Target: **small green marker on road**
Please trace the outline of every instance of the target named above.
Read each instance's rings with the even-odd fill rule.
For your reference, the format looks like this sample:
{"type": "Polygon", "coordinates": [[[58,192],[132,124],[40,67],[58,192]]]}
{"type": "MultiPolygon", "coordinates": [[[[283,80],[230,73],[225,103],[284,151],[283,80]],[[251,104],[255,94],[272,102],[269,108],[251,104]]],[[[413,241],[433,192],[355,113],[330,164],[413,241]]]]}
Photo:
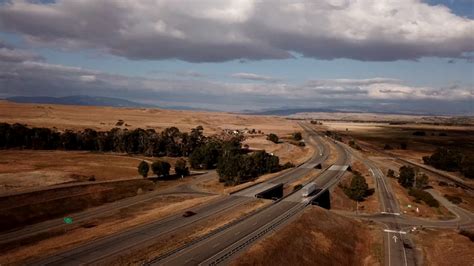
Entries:
{"type": "Polygon", "coordinates": [[[66,224],[72,224],[73,223],[73,219],[70,217],[66,217],[63,219],[66,224]]]}

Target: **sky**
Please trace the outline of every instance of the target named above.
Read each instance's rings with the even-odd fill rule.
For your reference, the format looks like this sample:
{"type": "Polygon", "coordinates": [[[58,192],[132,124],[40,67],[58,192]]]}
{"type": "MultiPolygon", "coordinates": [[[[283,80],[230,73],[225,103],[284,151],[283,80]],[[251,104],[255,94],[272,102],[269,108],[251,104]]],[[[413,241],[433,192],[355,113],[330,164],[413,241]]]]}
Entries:
{"type": "Polygon", "coordinates": [[[179,106],[228,111],[258,110],[284,108],[332,108],[347,110],[435,114],[474,115],[474,0],[250,0],[139,0],[47,0],[0,0],[0,98],[15,96],[57,96],[83,95],[116,97],[164,107],[179,106]]]}

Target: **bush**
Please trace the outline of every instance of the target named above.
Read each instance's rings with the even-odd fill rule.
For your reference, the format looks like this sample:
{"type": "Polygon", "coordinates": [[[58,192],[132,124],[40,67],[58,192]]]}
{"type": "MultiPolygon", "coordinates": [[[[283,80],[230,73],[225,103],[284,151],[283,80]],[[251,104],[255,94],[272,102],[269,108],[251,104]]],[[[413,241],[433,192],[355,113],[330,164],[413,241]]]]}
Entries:
{"type": "Polygon", "coordinates": [[[462,203],[462,198],[458,197],[459,196],[449,195],[444,195],[446,199],[447,199],[454,204],[458,205],[458,204],[462,203]]]}
{"type": "Polygon", "coordinates": [[[281,166],[281,170],[287,169],[290,168],[294,168],[295,166],[294,164],[290,162],[287,162],[281,166]]]}
{"type": "Polygon", "coordinates": [[[279,141],[279,139],[277,135],[272,133],[271,133],[267,136],[267,140],[271,141],[277,144],[279,141]]]}
{"type": "Polygon", "coordinates": [[[426,132],[422,131],[416,131],[412,133],[414,134],[412,135],[417,136],[426,136],[426,132]]]}
{"type": "Polygon", "coordinates": [[[294,134],[293,132],[293,136],[292,134],[294,140],[298,141],[302,140],[302,134],[299,132],[295,132],[294,134]]]}
{"type": "Polygon", "coordinates": [[[391,150],[394,149],[390,146],[392,145],[387,144],[384,145],[384,150],[391,150]]]}
{"type": "Polygon", "coordinates": [[[443,181],[439,181],[438,184],[440,186],[448,186],[448,183],[443,181]]]}
{"type": "Polygon", "coordinates": [[[406,142],[402,142],[401,144],[400,142],[400,149],[405,150],[407,149],[407,143],[406,142]]]}
{"type": "Polygon", "coordinates": [[[474,242],[474,232],[466,230],[462,229],[464,230],[460,230],[459,234],[460,234],[467,237],[473,242],[474,242]]]}
{"type": "Polygon", "coordinates": [[[394,170],[390,169],[388,169],[387,173],[387,177],[393,177],[391,178],[395,177],[395,173],[394,170]]]}
{"type": "Polygon", "coordinates": [[[424,175],[426,174],[421,174],[416,177],[416,187],[420,189],[421,189],[425,188],[428,184],[429,180],[428,176],[424,175]]]}
{"type": "Polygon", "coordinates": [[[169,163],[162,161],[156,161],[155,163],[154,161],[151,167],[154,174],[155,174],[159,177],[161,176],[168,177],[171,166],[169,163]]]}
{"type": "Polygon", "coordinates": [[[138,166],[138,172],[143,178],[147,178],[149,170],[149,168],[150,168],[148,163],[144,161],[141,161],[138,166]]]}
{"type": "Polygon", "coordinates": [[[183,159],[178,159],[175,164],[175,172],[177,176],[182,177],[187,176],[190,174],[189,169],[186,165],[186,161],[183,159]]]}
{"type": "Polygon", "coordinates": [[[414,197],[416,200],[417,201],[421,201],[425,202],[428,206],[433,207],[439,207],[439,202],[435,199],[433,198],[431,194],[425,191],[420,189],[410,188],[408,192],[410,196],[414,197]]]}

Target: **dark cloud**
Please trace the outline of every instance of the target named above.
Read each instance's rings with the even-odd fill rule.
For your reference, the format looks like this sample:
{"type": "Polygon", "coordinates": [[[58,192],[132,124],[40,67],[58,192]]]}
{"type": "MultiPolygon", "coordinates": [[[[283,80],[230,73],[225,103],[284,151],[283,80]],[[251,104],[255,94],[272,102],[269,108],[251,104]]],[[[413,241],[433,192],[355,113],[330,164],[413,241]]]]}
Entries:
{"type": "Polygon", "coordinates": [[[428,56],[462,58],[465,53],[474,51],[474,21],[454,15],[448,8],[441,6],[431,6],[418,0],[378,1],[376,5],[371,1],[320,1],[252,0],[158,1],[147,0],[137,1],[94,0],[72,1],[61,0],[46,5],[18,0],[0,4],[0,30],[21,33],[32,42],[69,48],[96,48],[112,54],[136,60],[147,59],[169,59],[174,58],[192,62],[218,62],[237,59],[242,60],[279,59],[290,58],[294,53],[309,57],[323,59],[346,58],[368,61],[390,61],[404,59],[413,60],[428,56]]]}

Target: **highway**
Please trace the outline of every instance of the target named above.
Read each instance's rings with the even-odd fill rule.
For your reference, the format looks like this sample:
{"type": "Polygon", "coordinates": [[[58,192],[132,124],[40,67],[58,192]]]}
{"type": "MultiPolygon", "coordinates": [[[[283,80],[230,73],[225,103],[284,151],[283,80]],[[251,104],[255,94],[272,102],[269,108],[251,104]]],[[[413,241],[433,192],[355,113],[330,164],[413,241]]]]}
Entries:
{"type": "MultiPolygon", "coordinates": [[[[311,199],[320,195],[315,195],[309,199],[302,196],[302,190],[299,190],[278,201],[261,211],[218,233],[204,239],[184,249],[178,251],[166,257],[161,257],[154,260],[149,263],[151,265],[212,265],[219,264],[223,262],[242,251],[255,241],[266,234],[291,220],[296,217],[309,204],[311,199]]],[[[315,181],[321,188],[326,189],[336,184],[344,174],[344,170],[325,170],[315,181]]],[[[336,165],[345,165],[349,162],[349,157],[343,147],[336,143],[338,154],[336,165]]]]}
{"type": "MultiPolygon", "coordinates": [[[[124,251],[128,251],[153,244],[153,241],[165,234],[169,234],[181,228],[188,226],[192,226],[194,222],[205,219],[210,219],[220,212],[226,211],[251,201],[254,200],[254,197],[243,197],[237,193],[230,196],[223,196],[209,204],[193,209],[198,215],[185,218],[178,214],[166,218],[158,221],[153,221],[147,224],[135,227],[128,230],[86,243],[82,245],[35,262],[32,264],[49,265],[62,265],[91,264],[100,263],[116,256],[124,251]]],[[[311,170],[308,165],[319,164],[328,157],[328,150],[324,148],[320,153],[315,153],[307,163],[265,182],[283,183],[290,182],[303,176],[311,170]]],[[[307,143],[314,144],[321,141],[319,136],[315,135],[314,132],[309,132],[309,136],[307,143]]],[[[247,189],[253,190],[259,185],[247,189]]],[[[245,189],[239,193],[246,194],[245,189]]]]}
{"type": "Polygon", "coordinates": [[[376,183],[381,211],[381,213],[371,215],[352,213],[348,215],[376,221],[381,223],[386,227],[384,236],[385,250],[385,265],[416,265],[416,256],[413,242],[408,237],[409,232],[415,227],[436,228],[474,228],[474,215],[470,212],[459,207],[453,204],[443,197],[436,191],[432,189],[426,190],[443,205],[456,215],[456,219],[446,220],[434,220],[417,218],[404,215],[400,212],[397,200],[386,177],[374,162],[354,150],[349,150],[352,155],[365,164],[375,179],[376,183]]]}
{"type": "MultiPolygon", "coordinates": [[[[190,183],[192,184],[185,184],[172,187],[163,190],[155,191],[105,204],[100,206],[91,208],[69,215],[69,217],[73,218],[75,225],[80,226],[81,222],[103,217],[116,213],[122,209],[149,202],[159,200],[160,197],[172,195],[213,195],[210,193],[189,189],[190,186],[198,180],[205,180],[218,177],[215,171],[211,171],[208,173],[195,178],[190,183]]],[[[7,231],[0,234],[0,246],[7,245],[12,242],[16,241],[20,241],[50,232],[68,229],[70,230],[73,225],[66,225],[62,218],[58,218],[7,231]]]]}

